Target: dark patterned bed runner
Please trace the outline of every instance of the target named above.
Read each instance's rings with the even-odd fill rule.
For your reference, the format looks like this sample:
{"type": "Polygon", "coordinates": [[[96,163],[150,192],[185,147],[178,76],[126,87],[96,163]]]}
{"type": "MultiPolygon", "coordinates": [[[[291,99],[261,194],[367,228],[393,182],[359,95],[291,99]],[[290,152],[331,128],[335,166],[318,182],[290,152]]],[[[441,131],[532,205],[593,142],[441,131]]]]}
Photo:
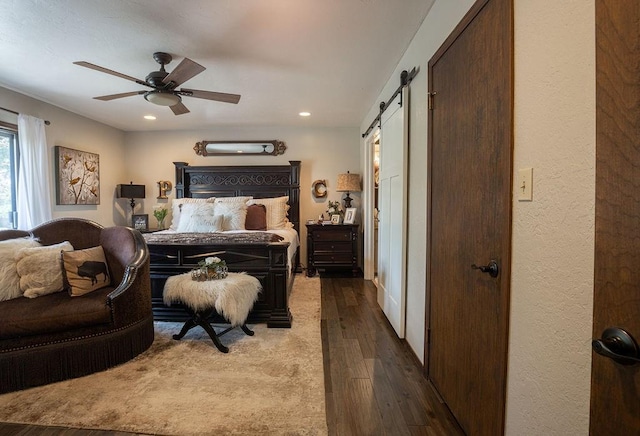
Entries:
{"type": "Polygon", "coordinates": [[[214,245],[237,244],[265,244],[269,243],[280,242],[285,239],[281,236],[276,234],[265,232],[249,232],[245,233],[149,233],[143,234],[147,244],[154,245],[214,245]]]}

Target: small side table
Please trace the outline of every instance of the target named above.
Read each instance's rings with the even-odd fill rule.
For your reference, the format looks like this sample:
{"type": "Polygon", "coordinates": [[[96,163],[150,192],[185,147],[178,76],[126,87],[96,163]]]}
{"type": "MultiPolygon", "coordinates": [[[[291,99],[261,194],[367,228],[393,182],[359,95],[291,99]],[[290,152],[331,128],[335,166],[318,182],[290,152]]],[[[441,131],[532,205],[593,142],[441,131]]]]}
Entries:
{"type": "Polygon", "coordinates": [[[191,318],[184,325],[179,333],[172,338],[179,341],[192,328],[199,326],[205,330],[217,348],[224,354],[230,350],[220,342],[219,338],[239,325],[245,334],[253,337],[254,333],[246,326],[245,321],[262,288],[259,280],[245,273],[229,273],[227,277],[223,279],[206,281],[194,281],[191,277],[191,272],[169,277],[166,282],[163,293],[164,303],[169,306],[173,303],[181,303],[191,318]],[[215,311],[220,314],[231,323],[230,327],[221,332],[217,333],[208,321],[208,317],[215,311]]]}
{"type": "Polygon", "coordinates": [[[308,255],[307,274],[310,278],[315,275],[317,269],[351,269],[354,277],[359,276],[359,270],[357,262],[358,244],[358,224],[332,224],[328,225],[314,224],[307,224],[307,253],[308,255]]]}

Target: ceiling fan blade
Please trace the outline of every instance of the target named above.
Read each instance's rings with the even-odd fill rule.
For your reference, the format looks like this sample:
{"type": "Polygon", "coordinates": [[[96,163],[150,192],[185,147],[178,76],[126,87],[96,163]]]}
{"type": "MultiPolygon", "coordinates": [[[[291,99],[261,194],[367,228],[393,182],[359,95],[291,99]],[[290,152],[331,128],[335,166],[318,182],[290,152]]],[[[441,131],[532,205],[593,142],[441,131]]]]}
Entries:
{"type": "Polygon", "coordinates": [[[106,95],[104,96],[94,97],[94,99],[105,101],[108,101],[120,98],[128,97],[138,95],[144,94],[148,91],[132,91],[134,92],[129,92],[116,94],[106,95]]]}
{"type": "Polygon", "coordinates": [[[146,86],[151,87],[149,84],[144,81],[131,76],[126,75],[94,64],[88,62],[82,61],[76,61],[78,62],[73,62],[74,64],[105,73],[118,77],[135,82],[142,85],[146,86]]]}
{"type": "Polygon", "coordinates": [[[199,90],[181,88],[179,92],[192,97],[223,102],[236,104],[240,101],[241,96],[237,94],[232,94],[199,90]]]}
{"type": "Polygon", "coordinates": [[[173,112],[175,115],[179,115],[183,114],[188,113],[190,112],[188,108],[181,102],[171,106],[170,107],[170,108],[173,112]]]}
{"type": "Polygon", "coordinates": [[[204,71],[206,68],[199,64],[187,58],[185,58],[163,79],[163,83],[168,84],[172,81],[174,83],[173,87],[175,88],[190,79],[204,71]]]}

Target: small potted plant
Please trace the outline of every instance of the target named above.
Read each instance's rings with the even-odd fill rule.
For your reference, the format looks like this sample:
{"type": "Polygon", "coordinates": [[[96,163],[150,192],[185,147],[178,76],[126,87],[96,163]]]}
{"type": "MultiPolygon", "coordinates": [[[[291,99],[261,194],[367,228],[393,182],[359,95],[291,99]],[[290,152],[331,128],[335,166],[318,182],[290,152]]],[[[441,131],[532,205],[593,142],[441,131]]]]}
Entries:
{"type": "Polygon", "coordinates": [[[328,204],[327,213],[329,217],[334,224],[339,224],[342,220],[344,213],[339,201],[329,201],[328,204]]]}
{"type": "Polygon", "coordinates": [[[164,229],[164,221],[166,217],[168,212],[167,208],[163,205],[156,205],[154,208],[153,214],[156,219],[158,222],[158,229],[164,229]]]}

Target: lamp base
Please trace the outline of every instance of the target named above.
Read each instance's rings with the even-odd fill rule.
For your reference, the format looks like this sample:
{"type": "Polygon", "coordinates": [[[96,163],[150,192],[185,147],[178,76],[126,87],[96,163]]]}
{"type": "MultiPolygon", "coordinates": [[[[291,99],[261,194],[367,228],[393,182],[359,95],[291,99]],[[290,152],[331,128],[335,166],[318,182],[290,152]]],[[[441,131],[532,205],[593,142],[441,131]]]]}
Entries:
{"type": "Polygon", "coordinates": [[[344,205],[345,209],[347,208],[351,208],[351,203],[352,199],[349,195],[349,192],[347,192],[346,196],[344,199],[344,205]]]}

